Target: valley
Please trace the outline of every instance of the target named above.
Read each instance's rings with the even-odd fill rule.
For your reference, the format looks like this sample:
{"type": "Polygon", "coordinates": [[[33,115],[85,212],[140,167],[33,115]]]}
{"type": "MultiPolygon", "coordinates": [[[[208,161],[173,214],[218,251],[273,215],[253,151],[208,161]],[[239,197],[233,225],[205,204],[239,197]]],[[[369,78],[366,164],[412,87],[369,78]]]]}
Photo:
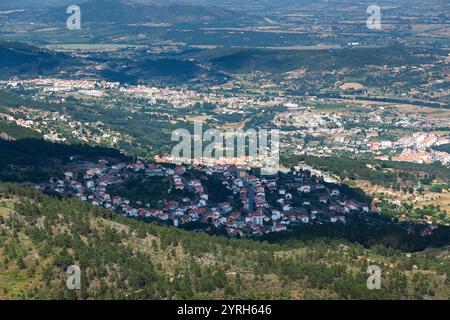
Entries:
{"type": "Polygon", "coordinates": [[[450,4],[441,0],[381,0],[376,3],[366,0],[264,0],[256,3],[245,0],[83,0],[68,9],[71,1],[1,1],[0,6],[0,300],[449,300],[450,190],[450,63],[449,38],[450,4]],[[80,269],[81,280],[72,287],[67,282],[70,268],[80,269]]]}

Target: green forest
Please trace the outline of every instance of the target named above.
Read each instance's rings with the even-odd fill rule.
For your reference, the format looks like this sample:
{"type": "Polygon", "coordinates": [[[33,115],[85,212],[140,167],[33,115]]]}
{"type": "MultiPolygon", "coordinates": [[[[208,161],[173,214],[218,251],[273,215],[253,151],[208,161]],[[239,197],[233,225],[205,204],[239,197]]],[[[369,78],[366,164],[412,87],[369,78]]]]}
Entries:
{"type": "Polygon", "coordinates": [[[448,251],[439,250],[428,253],[409,254],[378,244],[367,247],[342,240],[320,238],[304,240],[290,240],[283,243],[270,244],[266,242],[210,236],[165,226],[160,226],[122,217],[111,211],[70,199],[57,199],[46,196],[37,191],[14,184],[0,184],[0,298],[15,299],[19,298],[32,299],[221,299],[339,299],[446,299],[450,297],[448,278],[450,271],[448,251]],[[378,265],[382,270],[382,290],[367,290],[367,269],[368,265],[378,265]],[[78,265],[81,270],[81,290],[69,290],[66,286],[66,268],[71,265],[78,265]]]}
{"type": "Polygon", "coordinates": [[[333,173],[343,179],[357,180],[359,179],[368,181],[374,184],[389,187],[394,186],[400,182],[405,185],[416,185],[419,180],[424,184],[428,184],[437,179],[444,181],[450,181],[450,170],[444,166],[438,163],[430,164],[418,164],[406,162],[383,161],[368,159],[354,159],[336,156],[330,157],[300,156],[289,156],[283,159],[283,163],[287,166],[292,166],[302,161],[320,170],[333,173]]]}
{"type": "Polygon", "coordinates": [[[130,159],[116,150],[103,147],[94,147],[84,144],[70,145],[53,143],[40,139],[33,139],[27,138],[14,141],[0,140],[0,176],[0,180],[14,182],[39,182],[46,181],[51,176],[61,176],[62,173],[59,167],[69,161],[72,156],[76,156],[77,159],[88,160],[97,160],[101,157],[119,160],[130,159]]]}

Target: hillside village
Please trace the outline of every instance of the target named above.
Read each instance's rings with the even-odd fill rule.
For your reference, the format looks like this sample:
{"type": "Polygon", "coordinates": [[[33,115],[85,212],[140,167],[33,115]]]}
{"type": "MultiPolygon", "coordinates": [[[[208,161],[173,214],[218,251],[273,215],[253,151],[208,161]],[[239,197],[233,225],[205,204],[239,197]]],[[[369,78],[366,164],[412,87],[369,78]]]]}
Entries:
{"type": "Polygon", "coordinates": [[[201,167],[173,166],[169,167],[157,164],[138,161],[133,163],[110,163],[106,159],[95,163],[75,160],[65,168],[64,178],[53,177],[46,183],[38,185],[38,189],[64,196],[72,196],[95,205],[112,209],[128,217],[147,219],[154,219],[178,226],[193,222],[203,222],[212,227],[225,229],[229,236],[244,236],[261,235],[272,232],[285,232],[291,224],[349,223],[354,215],[365,213],[377,213],[378,209],[373,204],[349,197],[339,184],[331,184],[324,181],[323,177],[312,175],[310,171],[297,167],[277,178],[258,177],[250,172],[232,165],[201,167]],[[123,184],[133,176],[138,176],[147,178],[158,177],[168,178],[171,182],[170,190],[187,190],[193,195],[191,198],[185,197],[179,201],[163,199],[154,209],[147,202],[135,201],[108,192],[111,186],[123,184]],[[229,192],[230,200],[217,203],[211,201],[208,190],[205,186],[206,182],[214,177],[219,177],[219,181],[229,192]],[[199,179],[192,179],[188,176],[191,171],[199,175],[199,179]]]}

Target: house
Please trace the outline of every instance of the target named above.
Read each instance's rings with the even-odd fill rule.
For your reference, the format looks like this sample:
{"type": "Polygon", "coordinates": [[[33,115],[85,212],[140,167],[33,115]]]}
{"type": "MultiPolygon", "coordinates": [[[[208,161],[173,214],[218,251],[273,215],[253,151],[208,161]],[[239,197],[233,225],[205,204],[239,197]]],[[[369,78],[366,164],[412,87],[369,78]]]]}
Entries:
{"type": "Polygon", "coordinates": [[[272,229],[273,232],[280,232],[287,231],[287,226],[285,225],[280,224],[273,226],[272,229]]]}
{"type": "Polygon", "coordinates": [[[138,217],[137,209],[132,209],[128,211],[128,215],[131,217],[138,217]]]}
{"type": "Polygon", "coordinates": [[[142,208],[141,208],[137,210],[138,215],[142,217],[145,217],[146,213],[146,210],[142,208]]]}
{"type": "Polygon", "coordinates": [[[311,191],[311,187],[309,185],[305,185],[298,188],[299,193],[300,192],[305,193],[310,193],[311,191]]]}
{"type": "Polygon", "coordinates": [[[261,236],[262,235],[266,232],[263,231],[265,230],[261,228],[256,228],[252,230],[252,234],[255,235],[261,236]]]}
{"type": "Polygon", "coordinates": [[[328,200],[328,197],[326,196],[322,196],[319,198],[319,202],[326,204],[327,204],[328,200]]]}
{"type": "Polygon", "coordinates": [[[135,172],[140,171],[145,169],[145,168],[144,164],[140,161],[136,162],[135,164],[131,165],[131,167],[135,172]]]}
{"type": "Polygon", "coordinates": [[[256,206],[259,208],[263,207],[265,205],[265,201],[264,198],[262,198],[258,197],[256,200],[256,206]]]}
{"type": "Polygon", "coordinates": [[[234,179],[234,184],[238,186],[239,187],[243,187],[243,181],[240,179],[236,179],[235,181],[234,179]]]}
{"type": "Polygon", "coordinates": [[[178,182],[176,182],[175,185],[175,189],[178,190],[183,190],[184,188],[184,184],[180,181],[178,182]]]}
{"type": "Polygon", "coordinates": [[[175,216],[183,216],[184,214],[184,212],[182,210],[178,209],[174,212],[175,216]]]}
{"type": "Polygon", "coordinates": [[[229,202],[224,202],[219,204],[220,209],[227,213],[228,212],[232,211],[232,208],[229,202]]]}
{"type": "Polygon", "coordinates": [[[194,220],[198,220],[201,217],[207,212],[205,208],[196,208],[198,209],[194,209],[188,212],[189,216],[194,220]]]}
{"type": "Polygon", "coordinates": [[[227,229],[230,228],[237,228],[237,226],[236,222],[230,221],[226,220],[228,221],[224,221],[223,223],[224,227],[225,225],[227,229]]]}
{"type": "Polygon", "coordinates": [[[92,200],[91,203],[92,205],[96,206],[100,206],[101,203],[99,199],[95,198],[97,199],[92,200]]]}
{"type": "Polygon", "coordinates": [[[276,188],[276,182],[274,181],[269,181],[266,183],[266,187],[271,190],[277,189],[276,188]]]}
{"type": "Polygon", "coordinates": [[[299,215],[298,217],[298,221],[299,220],[304,223],[309,223],[309,219],[310,220],[308,216],[306,215],[299,215]]]}
{"type": "Polygon", "coordinates": [[[281,211],[275,210],[272,211],[272,217],[271,215],[272,220],[275,220],[273,221],[280,219],[282,216],[280,212],[281,211]]]}
{"type": "Polygon", "coordinates": [[[165,209],[169,210],[173,210],[177,208],[178,206],[178,202],[174,201],[170,201],[165,204],[165,209]]]}
{"type": "Polygon", "coordinates": [[[163,212],[158,212],[156,215],[157,218],[161,220],[165,221],[169,219],[169,215],[167,213],[163,212]]]}
{"type": "Polygon", "coordinates": [[[335,223],[339,221],[339,222],[346,223],[346,219],[345,216],[334,216],[336,217],[331,217],[330,220],[332,223],[335,223]]]}
{"type": "Polygon", "coordinates": [[[250,214],[246,217],[245,216],[245,221],[246,223],[250,223],[258,225],[262,225],[263,224],[263,220],[265,216],[259,211],[255,211],[254,213],[250,214]]]}
{"type": "Polygon", "coordinates": [[[79,182],[75,182],[71,181],[73,182],[71,183],[74,188],[78,191],[82,191],[84,189],[83,185],[79,182]]]}
{"type": "Polygon", "coordinates": [[[95,185],[93,180],[92,182],[91,180],[86,182],[86,187],[89,189],[93,189],[95,185]]]}
{"type": "Polygon", "coordinates": [[[240,218],[241,216],[240,212],[233,212],[229,214],[228,218],[231,220],[236,220],[240,218]]]}
{"type": "Polygon", "coordinates": [[[149,213],[151,217],[157,217],[160,213],[161,215],[162,211],[155,209],[151,209],[150,208],[149,213]]]}
{"type": "Polygon", "coordinates": [[[346,204],[345,203],[344,210],[347,214],[348,213],[352,211],[358,210],[358,207],[353,203],[350,202],[346,204]]]}
{"type": "Polygon", "coordinates": [[[332,204],[334,205],[330,205],[329,208],[330,211],[342,212],[343,211],[342,207],[336,204],[332,204]]]}
{"type": "Polygon", "coordinates": [[[72,179],[74,175],[73,172],[69,171],[65,172],[65,177],[68,179],[72,179]]]}

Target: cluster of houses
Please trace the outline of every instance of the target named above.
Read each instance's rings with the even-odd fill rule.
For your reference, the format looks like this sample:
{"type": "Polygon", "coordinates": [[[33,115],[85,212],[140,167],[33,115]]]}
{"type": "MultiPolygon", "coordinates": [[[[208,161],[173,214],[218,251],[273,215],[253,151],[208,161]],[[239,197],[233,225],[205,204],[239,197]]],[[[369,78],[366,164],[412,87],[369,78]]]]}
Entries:
{"type": "Polygon", "coordinates": [[[430,163],[439,162],[445,165],[450,164],[450,155],[446,152],[433,150],[432,147],[450,143],[449,134],[427,132],[428,129],[443,127],[448,125],[447,119],[429,119],[420,114],[411,114],[407,117],[394,108],[380,105],[371,107],[370,113],[350,112],[351,116],[344,116],[338,113],[319,112],[307,107],[293,109],[277,114],[272,123],[282,129],[283,133],[293,139],[296,153],[320,156],[327,156],[345,153],[364,154],[371,155],[378,159],[419,163],[430,163]],[[391,133],[392,127],[410,131],[420,128],[425,132],[415,132],[395,140],[383,140],[384,133],[391,133]],[[298,137],[313,137],[312,143],[296,139],[298,137]],[[318,139],[322,140],[320,144],[315,143],[318,139]]]}
{"type": "Polygon", "coordinates": [[[100,160],[98,163],[75,161],[66,166],[64,178],[52,177],[49,182],[39,187],[49,191],[66,196],[73,196],[83,201],[89,202],[93,205],[112,209],[128,217],[147,219],[157,219],[177,226],[192,222],[202,222],[217,228],[224,228],[230,236],[240,236],[261,235],[266,233],[287,231],[290,224],[306,223],[347,223],[353,214],[376,212],[376,208],[364,203],[353,200],[342,194],[337,183],[331,186],[320,177],[297,166],[280,177],[259,177],[244,169],[231,165],[189,167],[185,166],[167,166],[139,161],[132,163],[117,163],[111,164],[106,160],[100,160]],[[135,175],[150,176],[165,176],[171,183],[171,188],[175,190],[189,190],[194,196],[185,201],[164,200],[159,208],[151,208],[149,204],[138,201],[133,203],[120,195],[108,193],[109,186],[122,184],[135,175]],[[214,175],[221,177],[219,181],[230,192],[229,200],[216,203],[211,202],[204,182],[214,175]],[[185,173],[190,169],[196,172],[203,178],[195,179],[185,173]]]}
{"type": "Polygon", "coordinates": [[[189,108],[194,107],[200,104],[215,104],[223,106],[223,112],[232,112],[236,109],[242,109],[247,106],[264,107],[271,107],[286,103],[287,99],[283,97],[278,97],[271,99],[266,99],[256,96],[252,97],[246,96],[226,96],[216,93],[210,93],[199,92],[192,90],[166,87],[160,88],[142,85],[123,85],[117,82],[112,82],[92,80],[58,79],[59,78],[38,78],[38,79],[6,81],[0,81],[0,87],[5,88],[18,88],[30,90],[38,89],[42,94],[46,95],[68,93],[77,93],[88,96],[99,98],[107,95],[108,93],[121,94],[127,97],[146,99],[151,106],[157,104],[163,100],[165,105],[170,105],[176,108],[189,108]]]}

